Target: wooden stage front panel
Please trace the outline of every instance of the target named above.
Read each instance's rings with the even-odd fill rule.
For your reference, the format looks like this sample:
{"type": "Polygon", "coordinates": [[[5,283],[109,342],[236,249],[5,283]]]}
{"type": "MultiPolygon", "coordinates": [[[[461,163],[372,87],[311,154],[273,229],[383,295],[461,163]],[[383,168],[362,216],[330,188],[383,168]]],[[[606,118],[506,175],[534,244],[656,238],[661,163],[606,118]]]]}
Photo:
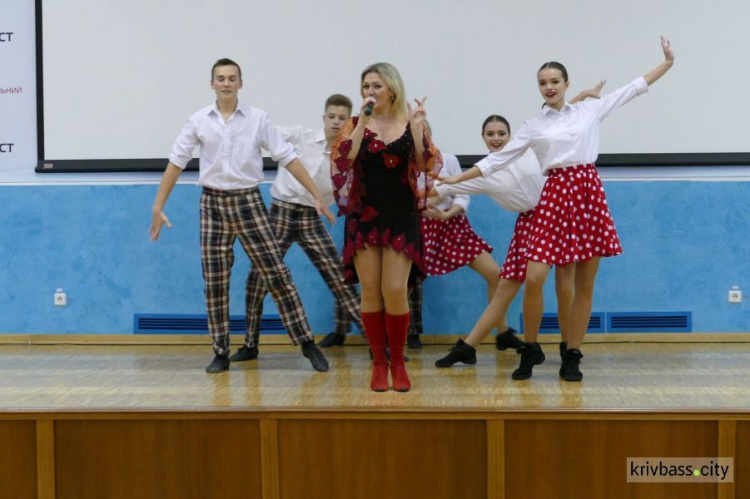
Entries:
{"type": "Polygon", "coordinates": [[[279,452],[281,497],[318,499],[368,497],[391,498],[486,498],[487,462],[486,425],[484,421],[464,420],[308,420],[296,419],[279,421],[279,452]]]}
{"type": "Polygon", "coordinates": [[[55,473],[58,499],[96,499],[121,497],[144,498],[261,497],[260,462],[260,433],[258,420],[62,420],[55,423],[55,473]]]}
{"type": "Polygon", "coordinates": [[[0,420],[0,498],[31,499],[36,497],[37,487],[36,432],[34,421],[13,420],[7,421],[0,420]]]}
{"type": "Polygon", "coordinates": [[[735,461],[735,478],[735,498],[750,498],[750,420],[738,421],[736,428],[735,450],[736,454],[735,461]]]}
{"type": "Polygon", "coordinates": [[[513,420],[506,423],[507,460],[506,465],[506,497],[529,497],[552,498],[556,497],[591,498],[648,497],[711,499],[717,496],[716,483],[641,483],[625,484],[628,457],[671,457],[718,456],[718,425],[717,421],[555,421],[513,420]],[[535,473],[544,479],[529,480],[529,473],[535,473]]]}

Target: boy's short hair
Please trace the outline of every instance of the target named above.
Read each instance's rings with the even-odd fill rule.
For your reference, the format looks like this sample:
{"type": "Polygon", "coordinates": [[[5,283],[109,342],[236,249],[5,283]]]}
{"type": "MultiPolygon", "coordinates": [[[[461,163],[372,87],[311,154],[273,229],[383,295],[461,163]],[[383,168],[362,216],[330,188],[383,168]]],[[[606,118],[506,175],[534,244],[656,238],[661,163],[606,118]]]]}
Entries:
{"type": "Polygon", "coordinates": [[[342,106],[348,108],[350,115],[352,110],[353,106],[352,102],[347,96],[340,94],[333,94],[326,99],[325,106],[325,110],[330,106],[342,106]]]}
{"type": "Polygon", "coordinates": [[[228,66],[233,66],[237,67],[240,80],[242,80],[242,72],[239,64],[228,58],[222,58],[217,60],[212,67],[211,74],[211,81],[214,77],[214,72],[217,67],[228,66]]]}

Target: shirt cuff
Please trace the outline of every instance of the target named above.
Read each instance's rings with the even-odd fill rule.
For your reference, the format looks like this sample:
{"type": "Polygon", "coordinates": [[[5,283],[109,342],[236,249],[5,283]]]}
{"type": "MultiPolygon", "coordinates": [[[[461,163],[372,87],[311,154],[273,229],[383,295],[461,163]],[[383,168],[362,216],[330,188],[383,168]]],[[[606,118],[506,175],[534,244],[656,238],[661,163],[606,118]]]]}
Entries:
{"type": "Polygon", "coordinates": [[[456,196],[452,201],[452,205],[455,206],[460,206],[463,210],[464,214],[467,214],[470,201],[468,196],[462,196],[456,196]]]}
{"type": "Polygon", "coordinates": [[[286,155],[282,157],[277,160],[279,166],[284,168],[295,159],[297,159],[297,157],[296,153],[292,152],[291,154],[286,155]]]}
{"type": "Polygon", "coordinates": [[[433,185],[433,190],[437,193],[437,197],[441,197],[441,198],[446,196],[451,195],[450,190],[450,185],[446,184],[437,184],[437,183],[433,185]]]}
{"type": "Polygon", "coordinates": [[[642,76],[633,81],[632,84],[634,85],[636,89],[637,95],[641,95],[647,92],[648,92],[649,85],[648,84],[642,76]]]}
{"type": "Polygon", "coordinates": [[[487,176],[491,173],[490,169],[492,166],[492,164],[489,158],[484,158],[475,164],[479,169],[483,177],[487,176]]]}
{"type": "Polygon", "coordinates": [[[170,154],[169,158],[169,162],[173,164],[181,169],[185,169],[190,159],[186,159],[183,157],[172,154],[170,154]]]}

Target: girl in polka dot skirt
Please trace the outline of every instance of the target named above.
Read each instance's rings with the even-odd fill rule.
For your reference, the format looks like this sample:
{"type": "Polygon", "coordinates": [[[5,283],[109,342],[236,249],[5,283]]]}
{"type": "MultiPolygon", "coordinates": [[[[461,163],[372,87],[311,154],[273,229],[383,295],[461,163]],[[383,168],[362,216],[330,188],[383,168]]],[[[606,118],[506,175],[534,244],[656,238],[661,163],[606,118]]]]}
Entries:
{"type": "MultiPolygon", "coordinates": [[[[507,168],[496,172],[486,178],[477,178],[453,185],[444,184],[436,185],[430,195],[456,197],[469,194],[486,194],[506,210],[519,213],[505,261],[499,274],[500,279],[490,303],[465,340],[459,339],[447,355],[435,362],[436,367],[450,367],[459,362],[472,365],[476,363],[476,348],[486,337],[499,321],[504,321],[510,305],[523,285],[526,272],[526,247],[530,223],[546,180],[542,173],[535,155],[529,151],[507,168]]],[[[510,123],[501,115],[491,115],[482,124],[482,138],[490,153],[502,150],[512,137],[510,123]]],[[[566,323],[572,299],[572,285],[563,277],[556,275],[558,306],[558,316],[561,336],[560,353],[562,358],[567,347],[567,330],[566,323]]],[[[514,330],[510,328],[496,339],[497,350],[517,349],[525,345],[513,335],[514,330]],[[519,343],[514,345],[509,344],[508,331],[512,339],[519,343]]],[[[605,81],[601,81],[597,86],[583,91],[570,102],[574,103],[589,97],[598,98],[605,81]]],[[[557,275],[562,272],[558,266],[557,275]]]]}
{"type": "MultiPolygon", "coordinates": [[[[475,233],[466,216],[469,204],[469,195],[457,194],[430,198],[427,208],[422,212],[421,225],[423,252],[423,265],[428,276],[444,275],[465,266],[469,267],[486,280],[488,303],[495,294],[500,278],[500,268],[490,254],[494,250],[484,239],[475,233]]],[[[505,348],[519,348],[523,343],[514,335],[515,330],[508,327],[504,315],[496,320],[494,325],[497,329],[500,340],[505,348]]],[[[443,171],[448,175],[456,175],[461,173],[461,168],[457,158],[452,155],[443,153],[443,171]]],[[[410,308],[412,312],[421,310],[421,304],[414,303],[414,293],[410,293],[410,308]]],[[[421,292],[415,295],[421,297],[421,292]]]]}
{"type": "Polygon", "coordinates": [[[548,176],[537,208],[532,219],[526,253],[528,260],[523,308],[526,345],[520,349],[521,357],[519,368],[513,372],[512,378],[518,380],[531,378],[533,367],[546,360],[537,339],[543,311],[543,286],[551,266],[568,267],[574,283],[574,292],[570,316],[568,346],[559,375],[566,381],[579,381],[583,378],[579,367],[582,356],[580,349],[590,317],[595,280],[600,258],[623,253],[608,207],[602,184],[594,164],[599,152],[599,130],[601,122],[613,111],[644,92],[673,66],[674,56],[669,41],[661,38],[664,61],[652,71],[598,100],[580,102],[572,105],[565,102],[565,92],[569,86],[567,70],[558,62],[544,63],[537,73],[539,89],[545,102],[540,115],[527,121],[519,132],[502,151],[491,154],[463,174],[446,179],[445,183],[452,184],[491,173],[507,166],[520,157],[530,148],[534,151],[544,174],[548,176]]]}

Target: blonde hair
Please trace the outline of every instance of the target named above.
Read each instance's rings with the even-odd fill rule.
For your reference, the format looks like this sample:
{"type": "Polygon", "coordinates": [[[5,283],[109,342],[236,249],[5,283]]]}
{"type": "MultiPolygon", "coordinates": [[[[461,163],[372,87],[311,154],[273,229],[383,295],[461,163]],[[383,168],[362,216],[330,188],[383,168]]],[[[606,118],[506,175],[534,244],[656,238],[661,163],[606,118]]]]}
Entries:
{"type": "Polygon", "coordinates": [[[403,81],[397,69],[389,63],[383,62],[379,62],[366,67],[361,74],[360,87],[360,91],[363,97],[362,84],[366,75],[372,73],[378,74],[383,81],[394,94],[395,97],[391,103],[391,111],[397,119],[402,120],[408,119],[408,113],[406,105],[405,88],[403,81]]]}

